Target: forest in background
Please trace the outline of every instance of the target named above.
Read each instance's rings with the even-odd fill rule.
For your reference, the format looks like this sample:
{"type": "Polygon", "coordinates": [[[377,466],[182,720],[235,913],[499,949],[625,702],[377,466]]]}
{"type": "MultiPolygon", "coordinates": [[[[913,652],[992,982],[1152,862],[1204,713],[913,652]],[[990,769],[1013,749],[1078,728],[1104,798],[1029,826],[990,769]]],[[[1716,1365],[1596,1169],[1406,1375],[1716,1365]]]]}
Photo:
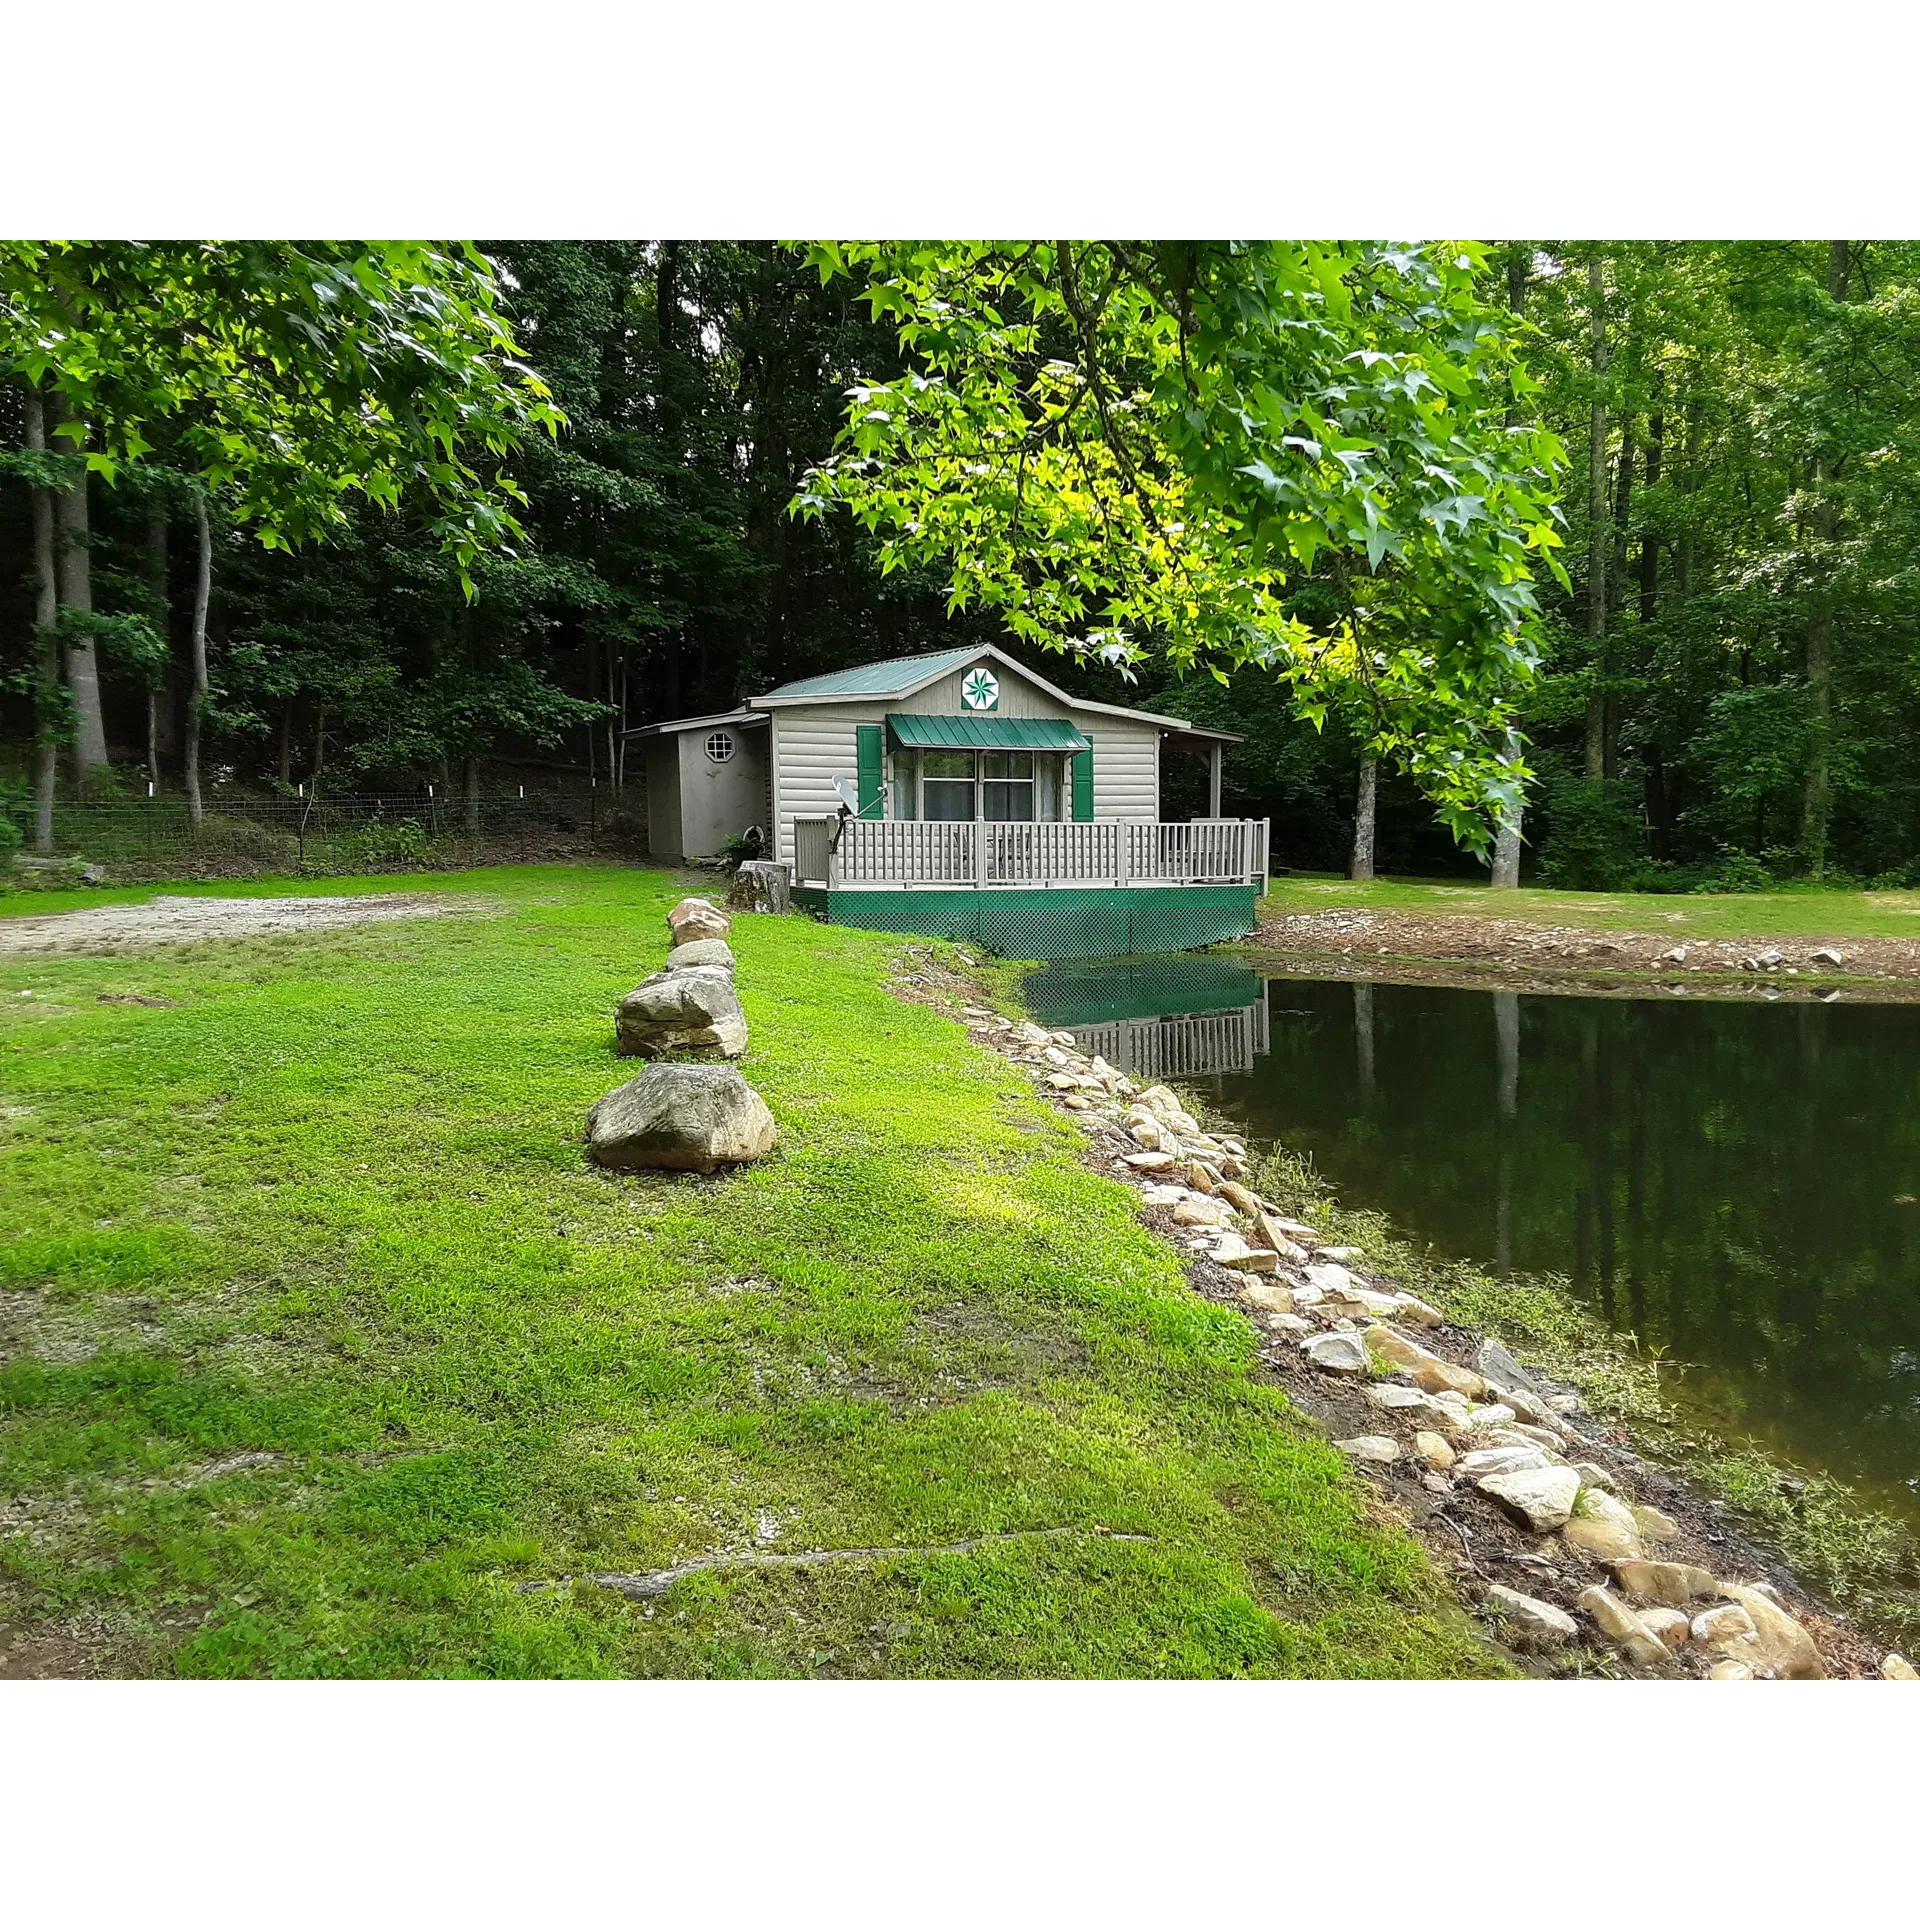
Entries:
{"type": "MultiPolygon", "coordinates": [[[[845,514],[797,520],[788,503],[845,421],[848,387],[902,370],[893,330],[871,318],[855,277],[822,282],[800,252],[735,242],[487,242],[505,314],[569,426],[521,440],[506,462],[524,497],[519,540],[470,559],[472,597],[423,503],[349,500],[326,542],[269,548],[209,499],[203,724],[208,788],[287,789],[314,779],[395,791],[428,779],[471,792],[590,777],[617,789],[619,727],[713,711],[797,674],[990,638],[1093,696],[1183,713],[1247,735],[1226,761],[1226,811],[1272,818],[1276,859],[1303,868],[1342,868],[1350,856],[1363,746],[1335,715],[1319,730],[1296,717],[1291,689],[1248,668],[1227,684],[1146,661],[1134,675],[1030,654],[985,610],[948,615],[944,580],[911,567],[882,576],[868,538],[845,514]]],[[[1546,659],[1519,714],[1535,779],[1525,822],[1527,877],[1562,885],[1688,889],[1812,878],[1910,884],[1920,878],[1920,797],[1913,772],[1920,703],[1920,637],[1911,590],[1920,248],[1895,242],[1665,243],[1519,241],[1489,247],[1487,297],[1524,316],[1541,420],[1564,441],[1567,588],[1539,577],[1546,659]]],[[[88,482],[85,544],[112,789],[178,791],[192,694],[200,494],[159,448],[88,482]]],[[[16,803],[31,781],[35,623],[33,427],[18,380],[0,388],[0,667],[0,778],[16,803]]],[[[1411,781],[1380,769],[1376,865],[1385,872],[1475,872],[1411,781]]],[[[1176,818],[1202,806],[1198,769],[1169,770],[1165,807],[1176,818]]],[[[1296,603],[1309,621],[1325,584],[1306,577],[1296,603]]]]}

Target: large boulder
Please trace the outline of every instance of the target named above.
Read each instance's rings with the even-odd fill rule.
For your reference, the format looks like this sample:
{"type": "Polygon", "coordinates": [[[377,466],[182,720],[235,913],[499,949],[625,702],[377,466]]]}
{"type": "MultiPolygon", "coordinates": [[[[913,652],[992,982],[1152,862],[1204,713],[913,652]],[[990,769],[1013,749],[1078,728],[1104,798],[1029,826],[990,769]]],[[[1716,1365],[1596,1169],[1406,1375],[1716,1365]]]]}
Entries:
{"type": "Polygon", "coordinates": [[[729,945],[722,939],[710,938],[689,941],[672,949],[665,963],[666,970],[670,972],[691,968],[717,968],[732,976],[735,970],[735,957],[729,945]]]}
{"type": "Polygon", "coordinates": [[[1410,1377],[1416,1386],[1432,1394],[1455,1392],[1472,1399],[1486,1393],[1486,1385],[1481,1376],[1471,1370],[1436,1357],[1429,1357],[1410,1370],[1410,1377]]]}
{"type": "Polygon", "coordinates": [[[1623,1589],[1636,1603],[1686,1609],[1702,1598],[1716,1597],[1719,1592],[1719,1578],[1705,1568],[1686,1563],[1627,1558],[1616,1561],[1611,1570],[1623,1589]]]}
{"type": "Polygon", "coordinates": [[[1633,1665],[1654,1666],[1672,1662],[1673,1650],[1643,1623],[1639,1615],[1605,1587],[1594,1586],[1586,1589],[1577,1598],[1576,1604],[1593,1618],[1602,1632],[1633,1665]]]}
{"type": "Polygon", "coordinates": [[[1489,1337],[1483,1340],[1475,1355],[1474,1366],[1495,1387],[1533,1395],[1538,1395],[1538,1384],[1505,1347],[1489,1337]]]}
{"type": "Polygon", "coordinates": [[[681,900],[667,915],[672,942],[677,947],[696,940],[724,939],[731,929],[732,917],[708,899],[694,896],[681,900]]]}
{"type": "MultiPolygon", "coordinates": [[[[1376,1325],[1366,1329],[1364,1338],[1367,1350],[1385,1366],[1396,1371],[1409,1371],[1434,1358],[1428,1351],[1389,1328],[1376,1325]]],[[[1309,1267],[1308,1276],[1311,1281],[1312,1271],[1309,1267]]]]}
{"type": "Polygon", "coordinates": [[[1466,1452],[1460,1463],[1460,1470],[1464,1477],[1475,1482],[1491,1476],[1526,1470],[1544,1469],[1553,1463],[1545,1452],[1530,1445],[1508,1445],[1489,1449],[1475,1449],[1466,1452]]]}
{"type": "Polygon", "coordinates": [[[1485,1476],[1478,1481],[1479,1490],[1500,1504],[1523,1525],[1537,1532],[1551,1531],[1564,1525],[1573,1513],[1575,1501],[1582,1489],[1578,1476],[1571,1468],[1555,1464],[1542,1467],[1519,1467],[1485,1476]]]}
{"type": "Polygon", "coordinates": [[[1772,1673],[1784,1679],[1818,1679],[1827,1677],[1828,1668],[1808,1630],[1758,1588],[1724,1580],[1719,1583],[1721,1595],[1746,1609],[1760,1648],[1772,1673]]]}
{"type": "Polygon", "coordinates": [[[1597,1560],[1608,1563],[1631,1559],[1643,1565],[1643,1539],[1628,1507],[1611,1494],[1583,1483],[1572,1518],[1565,1523],[1564,1537],[1569,1545],[1597,1560]]]}
{"type": "Polygon", "coordinates": [[[1309,1338],[1301,1343],[1301,1351],[1310,1363],[1324,1371],[1340,1374],[1366,1375],[1369,1368],[1367,1351],[1358,1335],[1347,1331],[1334,1331],[1309,1338]]]}
{"type": "Polygon", "coordinates": [[[616,1009],[616,1051],[627,1056],[654,1057],[673,1052],[693,1052],[734,1059],[747,1051],[748,1029],[729,975],[717,968],[691,968],[654,975],[623,998],[616,1009]]]}
{"type": "Polygon", "coordinates": [[[634,1079],[603,1096],[588,1113],[586,1134],[589,1156],[601,1166],[617,1169],[651,1168],[712,1173],[722,1167],[752,1161],[770,1152],[778,1140],[774,1120],[764,1101],[731,1066],[670,1063],[653,1064],[634,1079]]]}
{"type": "Polygon", "coordinates": [[[1578,1639],[1579,1624],[1561,1608],[1498,1583],[1487,1588],[1486,1602],[1490,1610],[1499,1616],[1509,1636],[1522,1646],[1547,1648],[1568,1646],[1578,1639]]]}

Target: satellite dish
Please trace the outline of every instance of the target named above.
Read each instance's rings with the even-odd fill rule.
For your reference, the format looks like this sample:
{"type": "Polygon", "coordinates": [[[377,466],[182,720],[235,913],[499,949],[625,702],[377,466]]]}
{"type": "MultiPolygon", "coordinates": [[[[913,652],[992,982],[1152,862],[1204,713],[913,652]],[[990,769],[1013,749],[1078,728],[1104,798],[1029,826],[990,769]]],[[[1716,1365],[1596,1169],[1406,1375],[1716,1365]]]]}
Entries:
{"type": "Polygon", "coordinates": [[[842,806],[849,812],[857,814],[859,810],[859,800],[857,784],[842,777],[835,777],[833,784],[842,806]]]}

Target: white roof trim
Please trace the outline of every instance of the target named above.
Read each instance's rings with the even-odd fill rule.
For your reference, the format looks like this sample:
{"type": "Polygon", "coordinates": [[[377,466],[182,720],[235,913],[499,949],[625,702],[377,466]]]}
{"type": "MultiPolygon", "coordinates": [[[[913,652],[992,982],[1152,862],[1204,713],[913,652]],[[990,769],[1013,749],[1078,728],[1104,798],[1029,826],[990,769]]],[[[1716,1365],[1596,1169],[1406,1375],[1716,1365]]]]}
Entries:
{"type": "Polygon", "coordinates": [[[765,695],[749,697],[748,706],[763,711],[814,704],[885,704],[909,698],[931,684],[989,656],[1072,709],[1136,721],[1170,731],[1187,731],[1194,723],[1179,717],[1153,713],[1075,697],[990,643],[984,643],[956,663],[952,661],[909,686],[882,693],[855,693],[833,692],[777,697],[765,695]]]}
{"type": "Polygon", "coordinates": [[[661,735],[723,725],[752,726],[768,724],[770,717],[766,712],[756,712],[744,706],[728,712],[624,729],[624,736],[629,738],[661,735]]]}

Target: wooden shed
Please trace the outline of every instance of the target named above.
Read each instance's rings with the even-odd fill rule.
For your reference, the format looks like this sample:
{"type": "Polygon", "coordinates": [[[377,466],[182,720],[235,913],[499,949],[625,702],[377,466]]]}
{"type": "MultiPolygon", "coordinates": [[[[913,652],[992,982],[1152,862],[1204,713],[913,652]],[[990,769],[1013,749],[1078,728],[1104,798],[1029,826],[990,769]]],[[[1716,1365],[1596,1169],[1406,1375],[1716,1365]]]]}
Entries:
{"type": "Polygon", "coordinates": [[[732,711],[629,729],[625,737],[643,749],[649,847],[655,857],[678,861],[715,855],[730,837],[743,836],[755,828],[770,837],[771,799],[768,759],[769,716],[744,707],[732,711]]]}

